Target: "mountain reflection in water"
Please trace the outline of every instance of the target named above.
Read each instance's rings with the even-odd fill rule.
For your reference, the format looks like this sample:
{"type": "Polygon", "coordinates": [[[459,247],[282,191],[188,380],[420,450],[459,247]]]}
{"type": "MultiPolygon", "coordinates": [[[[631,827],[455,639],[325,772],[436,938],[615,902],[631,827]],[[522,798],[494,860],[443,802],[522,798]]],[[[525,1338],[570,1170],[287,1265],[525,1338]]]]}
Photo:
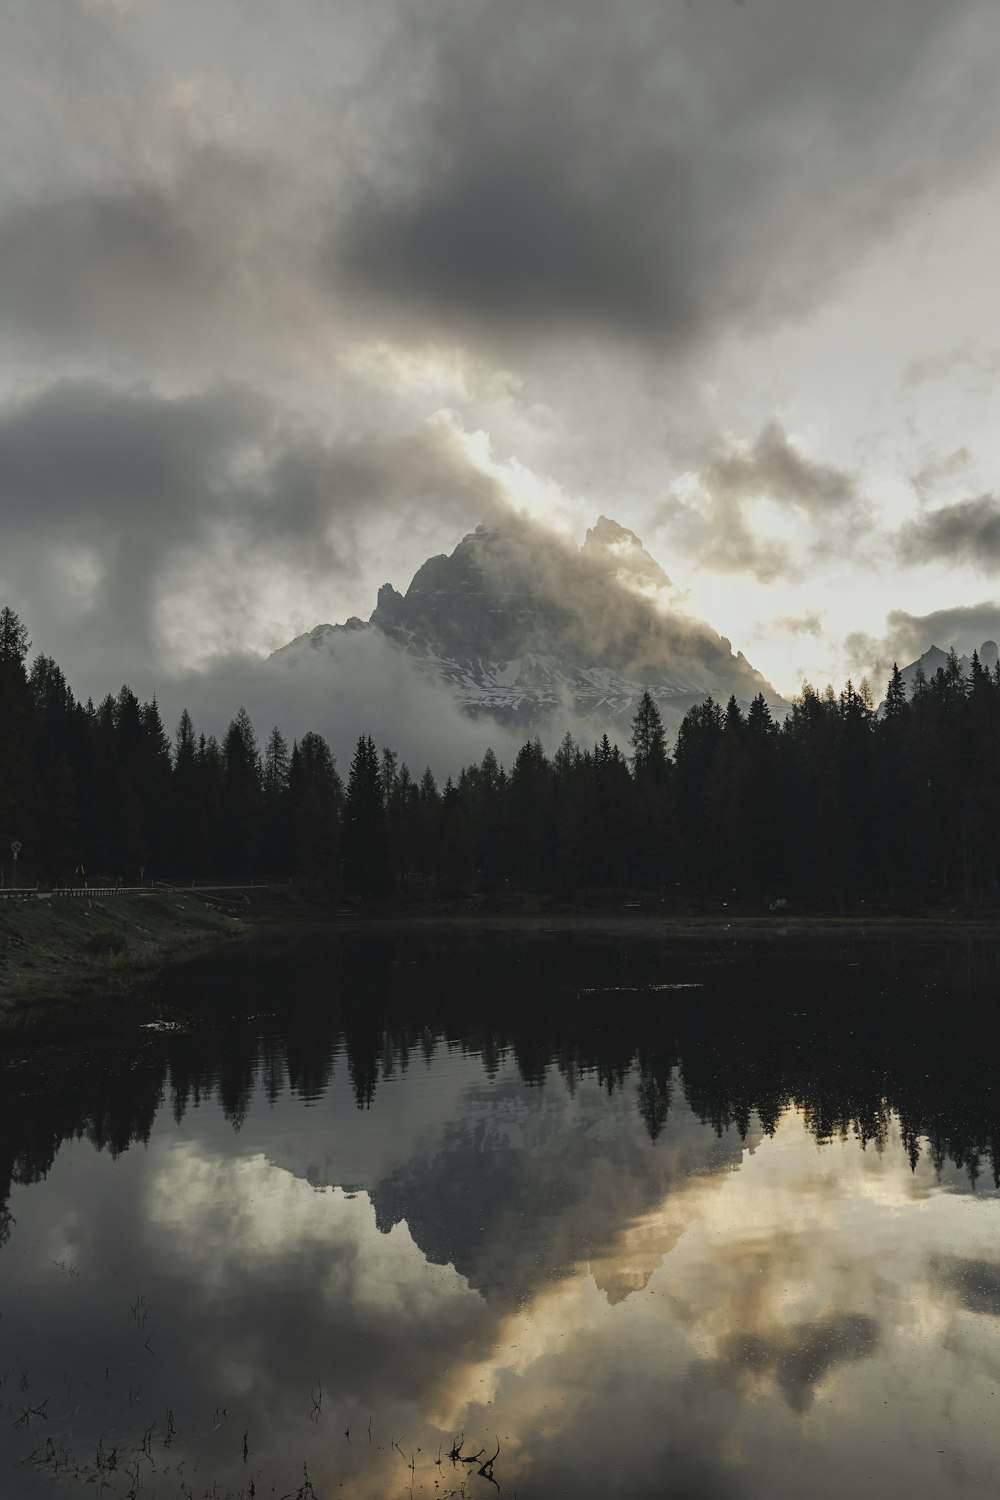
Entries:
{"type": "Polygon", "coordinates": [[[981,942],[659,943],[466,935],[303,940],[202,961],[162,1001],[182,1000],[192,1024],[5,1059],[0,1100],[0,1369],[2,1494],[53,1496],[87,1482],[106,1495],[393,1496],[646,1497],[942,1496],[993,1493],[1000,1466],[1000,1224],[997,1189],[997,945],[981,942]]]}

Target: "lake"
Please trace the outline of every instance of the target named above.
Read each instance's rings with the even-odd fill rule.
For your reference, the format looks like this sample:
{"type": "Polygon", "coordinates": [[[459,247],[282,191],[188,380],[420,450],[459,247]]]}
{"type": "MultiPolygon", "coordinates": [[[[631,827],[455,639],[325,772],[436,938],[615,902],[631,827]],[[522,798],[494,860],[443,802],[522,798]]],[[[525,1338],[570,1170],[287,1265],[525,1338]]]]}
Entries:
{"type": "Polygon", "coordinates": [[[99,1040],[0,1053],[0,1493],[6,1496],[257,1497],[471,1497],[751,1500],[995,1495],[1000,1474],[1000,1096],[998,1088],[1000,945],[981,938],[695,939],[469,931],[375,932],[262,941],[163,976],[144,1024],[124,1024],[99,1040]]]}

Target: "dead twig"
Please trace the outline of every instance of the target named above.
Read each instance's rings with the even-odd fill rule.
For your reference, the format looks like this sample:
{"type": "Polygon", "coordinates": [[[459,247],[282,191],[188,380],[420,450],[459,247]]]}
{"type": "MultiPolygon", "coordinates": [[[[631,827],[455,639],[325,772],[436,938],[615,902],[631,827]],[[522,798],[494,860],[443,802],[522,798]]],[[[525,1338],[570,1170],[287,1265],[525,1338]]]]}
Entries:
{"type": "Polygon", "coordinates": [[[498,1436],[496,1450],[493,1456],[484,1462],[477,1472],[479,1476],[484,1478],[495,1485],[499,1491],[500,1486],[493,1473],[493,1466],[500,1452],[500,1441],[498,1436]]]}

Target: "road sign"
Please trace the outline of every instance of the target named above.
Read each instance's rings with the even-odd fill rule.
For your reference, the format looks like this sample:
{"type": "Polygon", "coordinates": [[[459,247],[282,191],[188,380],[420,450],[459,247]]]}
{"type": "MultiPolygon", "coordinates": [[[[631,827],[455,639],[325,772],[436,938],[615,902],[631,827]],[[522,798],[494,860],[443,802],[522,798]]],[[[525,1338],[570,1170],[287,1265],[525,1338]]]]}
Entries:
{"type": "Polygon", "coordinates": [[[10,848],[12,853],[16,856],[22,849],[22,844],[20,840],[15,840],[11,842],[10,848]]]}

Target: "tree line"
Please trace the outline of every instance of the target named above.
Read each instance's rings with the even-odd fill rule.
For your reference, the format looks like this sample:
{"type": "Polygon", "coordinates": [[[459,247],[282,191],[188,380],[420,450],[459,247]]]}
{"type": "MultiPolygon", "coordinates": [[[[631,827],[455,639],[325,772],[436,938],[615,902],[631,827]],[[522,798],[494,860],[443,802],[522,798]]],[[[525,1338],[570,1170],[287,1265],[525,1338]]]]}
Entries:
{"type": "Polygon", "coordinates": [[[807,684],[781,724],[760,695],[748,707],[707,699],[687,712],[670,752],[658,707],[647,692],[641,698],[624,751],[605,735],[593,746],[579,746],[568,733],[551,757],[533,737],[505,768],[492,750],[441,785],[429,768],[417,779],[394,751],[360,735],[344,782],[325,738],[310,732],[290,745],[276,726],[262,747],[242,707],[220,740],[198,733],[186,709],[170,739],[155,699],[141,703],[127,686],[97,703],[79,703],[52,657],[29,658],[28,630],[10,608],[0,618],[0,858],[10,883],[9,843],[21,842],[21,875],[31,881],[68,881],[79,869],[98,879],[295,878],[311,886],[369,899],[402,892],[449,896],[535,893],[574,900],[592,894],[651,892],[678,906],[852,909],[863,903],[898,910],[916,905],[993,904],[1000,894],[1000,796],[995,769],[1000,736],[1000,669],[984,669],[975,653],[965,674],[955,654],[930,680],[918,672],[908,694],[895,666],[879,711],[866,684],[819,692],[807,684]]]}

